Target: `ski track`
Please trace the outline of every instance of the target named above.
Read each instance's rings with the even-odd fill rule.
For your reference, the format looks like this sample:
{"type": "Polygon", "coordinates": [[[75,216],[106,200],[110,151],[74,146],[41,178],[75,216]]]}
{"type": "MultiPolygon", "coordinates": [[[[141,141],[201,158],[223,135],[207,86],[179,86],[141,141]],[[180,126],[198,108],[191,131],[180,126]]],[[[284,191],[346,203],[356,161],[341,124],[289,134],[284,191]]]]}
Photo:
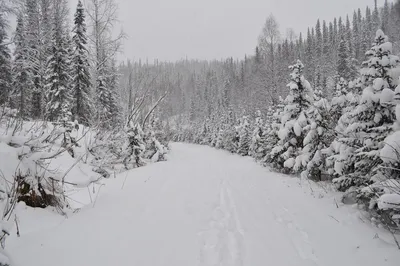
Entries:
{"type": "Polygon", "coordinates": [[[199,232],[199,234],[202,240],[202,248],[200,252],[200,261],[199,265],[203,266],[220,265],[242,266],[243,264],[242,258],[244,257],[243,237],[244,235],[236,210],[236,206],[230,191],[226,186],[225,180],[221,180],[219,196],[219,205],[214,209],[212,217],[209,223],[209,227],[207,230],[199,232]]]}
{"type": "Polygon", "coordinates": [[[205,147],[185,144],[173,144],[169,161],[155,164],[130,171],[123,189],[121,189],[126,173],[121,174],[117,179],[107,180],[99,195],[95,208],[89,205],[67,219],[58,216],[48,210],[18,209],[21,237],[11,236],[7,241],[7,249],[18,266],[110,265],[157,266],[263,266],[267,265],[286,266],[355,266],[398,265],[400,254],[387,232],[360,221],[358,211],[348,206],[336,207],[334,200],[335,194],[312,190],[297,179],[273,173],[258,165],[250,159],[205,147]]]}

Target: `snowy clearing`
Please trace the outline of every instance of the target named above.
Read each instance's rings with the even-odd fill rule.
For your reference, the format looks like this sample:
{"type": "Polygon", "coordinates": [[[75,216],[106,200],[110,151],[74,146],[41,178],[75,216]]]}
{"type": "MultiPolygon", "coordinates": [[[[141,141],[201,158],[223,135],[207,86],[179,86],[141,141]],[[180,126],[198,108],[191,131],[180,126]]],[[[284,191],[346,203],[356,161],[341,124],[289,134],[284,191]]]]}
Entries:
{"type": "MultiPolygon", "coordinates": [[[[18,206],[17,212],[20,222],[21,237],[17,238],[14,233],[7,240],[7,249],[17,266],[121,265],[154,266],[158,265],[179,266],[201,265],[252,266],[279,265],[314,266],[399,265],[400,254],[390,234],[363,221],[363,216],[357,209],[341,205],[338,193],[330,192],[318,185],[270,172],[257,164],[250,157],[242,157],[207,147],[184,144],[173,144],[168,161],[151,165],[120,174],[116,179],[109,179],[101,189],[95,207],[88,205],[66,218],[47,210],[26,208],[22,205],[18,206]]],[[[75,195],[75,199],[79,202],[82,192],[75,195]]]]}

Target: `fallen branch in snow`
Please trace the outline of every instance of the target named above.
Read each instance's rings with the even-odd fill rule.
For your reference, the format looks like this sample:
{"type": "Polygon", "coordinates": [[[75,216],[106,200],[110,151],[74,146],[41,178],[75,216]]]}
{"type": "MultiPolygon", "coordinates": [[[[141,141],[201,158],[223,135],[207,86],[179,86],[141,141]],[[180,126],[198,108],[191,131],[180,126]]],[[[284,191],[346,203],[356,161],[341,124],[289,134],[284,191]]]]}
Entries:
{"type": "Polygon", "coordinates": [[[400,251],[400,244],[396,237],[396,236],[392,230],[390,230],[391,233],[398,248],[400,251]]]}
{"type": "Polygon", "coordinates": [[[339,208],[339,206],[336,200],[336,198],[334,198],[334,202],[335,202],[337,208],[339,208]]]}
{"type": "Polygon", "coordinates": [[[20,237],[20,232],[18,222],[17,216],[15,214],[15,220],[14,218],[15,221],[17,232],[16,232],[18,237],[20,237]]]}
{"type": "Polygon", "coordinates": [[[93,208],[94,208],[97,201],[97,199],[100,193],[100,191],[103,185],[104,187],[104,184],[101,184],[97,193],[95,200],[93,204],[93,208]]]}
{"type": "Polygon", "coordinates": [[[330,217],[339,223],[340,223],[340,221],[336,219],[336,218],[331,215],[327,215],[330,217]]]}
{"type": "Polygon", "coordinates": [[[121,190],[123,190],[126,180],[127,180],[128,172],[127,172],[122,185],[121,190]]]}
{"type": "Polygon", "coordinates": [[[89,196],[91,203],[93,203],[92,196],[91,195],[89,186],[87,187],[89,196]]]}
{"type": "Polygon", "coordinates": [[[75,186],[79,187],[86,186],[84,187],[88,186],[87,187],[91,184],[99,182],[102,178],[103,177],[100,177],[97,179],[90,181],[89,183],[81,184],[65,181],[60,180],[52,178],[53,177],[49,177],[50,180],[57,182],[61,182],[61,183],[75,186]]]}

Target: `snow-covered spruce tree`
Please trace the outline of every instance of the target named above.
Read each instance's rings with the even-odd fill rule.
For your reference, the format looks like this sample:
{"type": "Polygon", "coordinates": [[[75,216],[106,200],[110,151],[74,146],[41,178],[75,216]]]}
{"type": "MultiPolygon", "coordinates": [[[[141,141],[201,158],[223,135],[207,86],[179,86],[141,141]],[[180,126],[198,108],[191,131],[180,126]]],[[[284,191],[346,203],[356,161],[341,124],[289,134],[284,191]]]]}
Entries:
{"type": "Polygon", "coordinates": [[[90,68],[88,56],[86,31],[85,16],[85,12],[81,1],[79,1],[76,10],[74,22],[73,37],[74,47],[72,72],[73,76],[72,88],[73,100],[73,116],[80,124],[88,125],[91,120],[92,108],[92,103],[90,95],[91,83],[91,78],[89,72],[90,68]]]}
{"type": "Polygon", "coordinates": [[[145,165],[144,157],[145,147],[145,143],[143,139],[144,134],[141,128],[138,124],[132,125],[130,124],[127,129],[127,135],[128,137],[127,142],[124,146],[123,149],[126,154],[123,161],[124,165],[127,170],[134,168],[140,167],[145,165]]]}
{"type": "Polygon", "coordinates": [[[27,62],[27,57],[28,57],[26,45],[24,24],[25,22],[23,13],[19,13],[17,20],[17,25],[14,38],[15,47],[14,52],[14,60],[12,68],[13,78],[13,87],[11,93],[11,101],[10,106],[18,110],[18,116],[22,118],[28,117],[30,107],[31,91],[29,90],[31,81],[29,69],[27,62]]]}
{"type": "Polygon", "coordinates": [[[68,51],[68,44],[66,34],[68,34],[66,22],[67,12],[67,3],[63,0],[56,0],[54,5],[53,14],[52,42],[51,45],[51,54],[47,62],[46,79],[46,86],[45,84],[47,102],[46,107],[46,118],[50,121],[57,121],[65,119],[65,117],[71,115],[71,104],[72,100],[71,95],[71,84],[70,67],[71,63],[68,51]]]}
{"type": "MultiPolygon", "coordinates": [[[[384,146],[380,152],[380,156],[383,162],[383,169],[385,172],[387,179],[376,183],[369,187],[367,187],[375,193],[374,197],[377,203],[374,207],[377,207],[378,218],[383,221],[386,226],[398,229],[400,226],[400,206],[398,203],[400,199],[400,178],[399,174],[400,168],[400,84],[396,87],[394,99],[396,106],[396,120],[393,126],[394,132],[385,139],[384,146]]],[[[368,190],[364,189],[364,193],[368,192],[368,190]]]]}
{"type": "Polygon", "coordinates": [[[40,50],[42,45],[40,39],[41,35],[40,29],[41,19],[39,9],[39,4],[37,0],[26,0],[25,3],[26,22],[25,27],[26,49],[27,55],[27,64],[29,69],[31,81],[29,90],[32,91],[30,116],[34,118],[40,117],[42,110],[41,111],[42,105],[43,87],[42,80],[39,74],[40,66],[40,50]]]}
{"type": "Polygon", "coordinates": [[[398,85],[395,90],[394,102],[396,103],[396,109],[395,113],[396,115],[396,119],[393,125],[393,130],[394,132],[387,137],[384,142],[384,146],[380,152],[380,156],[383,162],[384,168],[385,166],[387,177],[394,179],[400,179],[399,173],[400,165],[400,85],[398,85]]]}
{"type": "Polygon", "coordinates": [[[39,44],[37,49],[38,55],[37,59],[38,65],[36,71],[36,85],[32,94],[32,109],[33,111],[32,116],[35,118],[43,118],[46,106],[46,101],[45,96],[46,92],[45,90],[47,67],[47,61],[51,54],[52,34],[52,16],[53,6],[55,2],[54,0],[38,0],[39,26],[39,30],[37,31],[39,35],[37,39],[39,44]]]}
{"type": "Polygon", "coordinates": [[[241,121],[240,125],[237,129],[239,136],[238,148],[237,153],[243,156],[245,156],[249,155],[249,152],[251,140],[251,128],[247,117],[245,116],[244,116],[241,121]]]}
{"type": "Polygon", "coordinates": [[[264,146],[266,134],[265,133],[265,127],[264,122],[261,116],[261,111],[257,111],[256,113],[256,117],[254,125],[253,133],[252,133],[250,146],[249,151],[249,155],[253,157],[258,161],[264,158],[266,154],[265,151],[264,146]]]}
{"type": "Polygon", "coordinates": [[[335,137],[329,147],[322,152],[327,156],[325,163],[327,167],[327,172],[332,176],[336,176],[334,168],[335,163],[340,162],[338,147],[342,144],[337,140],[343,136],[343,132],[347,126],[342,125],[348,122],[348,113],[352,110],[348,108],[350,103],[348,98],[349,94],[349,85],[347,81],[341,76],[336,84],[334,97],[332,99],[330,105],[330,124],[333,131],[335,137]]]}
{"type": "Polygon", "coordinates": [[[8,41],[6,29],[7,25],[7,22],[5,18],[5,15],[0,12],[0,105],[8,103],[9,99],[12,82],[11,67],[11,57],[10,50],[6,42],[8,41]]]}
{"type": "Polygon", "coordinates": [[[101,127],[106,127],[110,125],[111,123],[111,105],[110,100],[112,96],[102,75],[97,79],[96,94],[96,107],[95,105],[96,113],[96,117],[97,123],[98,123],[103,126],[101,127]]]}
{"type": "Polygon", "coordinates": [[[337,53],[338,53],[337,58],[338,56],[337,65],[337,74],[338,76],[343,78],[346,80],[350,80],[354,79],[357,75],[357,70],[355,66],[355,63],[349,50],[349,45],[347,41],[348,40],[342,39],[339,44],[338,50],[337,53]]]}
{"type": "Polygon", "coordinates": [[[280,160],[284,161],[283,165],[280,165],[279,168],[284,168],[284,172],[299,173],[306,167],[307,163],[301,152],[303,148],[303,141],[307,132],[305,131],[305,127],[310,124],[307,118],[307,112],[313,101],[313,92],[310,84],[302,75],[304,67],[302,63],[298,60],[296,64],[289,67],[292,71],[291,76],[290,74],[291,81],[288,85],[290,92],[286,99],[286,105],[282,114],[280,129],[278,133],[279,139],[278,145],[271,150],[271,157],[275,158],[274,164],[275,163],[280,160]]]}
{"type": "MultiPolygon", "coordinates": [[[[331,178],[336,178],[341,177],[341,181],[337,183],[340,190],[344,190],[352,180],[345,177],[345,173],[348,173],[352,171],[354,164],[354,152],[355,148],[351,144],[357,142],[358,136],[354,134],[348,134],[347,130],[349,126],[353,121],[352,111],[358,106],[361,96],[362,85],[361,78],[357,78],[356,80],[349,82],[347,86],[343,88],[343,84],[337,87],[336,96],[331,101],[332,126],[334,129],[335,137],[329,148],[325,149],[327,171],[331,176],[331,178]],[[341,116],[339,117],[339,112],[341,109],[341,116]],[[339,119],[336,122],[337,116],[339,119]]],[[[339,180],[335,180],[336,183],[339,180]]]]}
{"type": "Polygon", "coordinates": [[[110,109],[109,108],[109,112],[111,115],[111,125],[115,127],[116,126],[120,125],[122,121],[121,120],[122,116],[120,104],[119,104],[121,101],[120,96],[118,90],[118,82],[119,78],[118,71],[116,66],[116,62],[113,58],[106,69],[106,83],[108,87],[109,91],[109,101],[108,99],[109,104],[108,105],[110,109]]]}
{"type": "Polygon", "coordinates": [[[210,124],[210,146],[212,147],[216,147],[217,137],[218,139],[218,134],[220,126],[219,122],[221,122],[216,119],[216,117],[215,114],[211,115],[210,124]]]}
{"type": "MultiPolygon", "coordinates": [[[[117,126],[120,122],[121,115],[120,110],[118,103],[117,80],[117,72],[114,61],[108,62],[108,60],[98,73],[96,91],[96,101],[95,105],[96,113],[96,118],[97,122],[104,128],[117,126]]],[[[103,54],[103,58],[107,58],[107,56],[103,54]]]]}
{"type": "Polygon", "coordinates": [[[211,144],[212,136],[212,132],[210,127],[210,123],[209,119],[206,119],[203,124],[199,133],[198,139],[198,143],[204,145],[209,145],[211,144]]]}
{"type": "Polygon", "coordinates": [[[221,127],[221,129],[219,129],[217,134],[215,146],[218,149],[224,149],[224,145],[223,140],[224,131],[221,127]]]}
{"type": "MultiPolygon", "coordinates": [[[[361,81],[364,89],[358,106],[352,111],[351,116],[352,120],[345,132],[345,136],[350,136],[343,142],[348,146],[354,148],[354,166],[350,171],[334,181],[339,184],[341,189],[344,190],[354,185],[362,187],[381,180],[385,178],[381,170],[382,160],[379,155],[380,151],[383,147],[385,138],[391,133],[393,123],[395,120],[395,111],[393,102],[394,88],[396,87],[400,71],[399,66],[399,57],[392,55],[392,44],[388,41],[388,37],[379,29],[376,33],[374,46],[366,53],[368,60],[363,63],[363,67],[360,72],[362,76],[361,81]]],[[[374,193],[374,192],[369,195],[362,195],[367,201],[374,193]]]]}
{"type": "Polygon", "coordinates": [[[358,200],[364,202],[368,207],[369,212],[372,216],[371,220],[374,224],[377,220],[387,228],[397,230],[400,228],[400,207],[399,203],[400,197],[400,179],[399,175],[400,167],[400,85],[398,85],[395,90],[394,101],[396,104],[396,119],[393,125],[393,132],[384,140],[384,144],[379,155],[382,161],[382,164],[379,170],[383,176],[370,185],[356,191],[357,193],[358,200]]]}
{"type": "Polygon", "coordinates": [[[111,126],[115,126],[116,121],[120,116],[114,114],[117,112],[118,102],[117,91],[113,89],[117,87],[116,82],[112,82],[117,72],[114,63],[114,59],[116,55],[120,50],[122,40],[125,36],[123,31],[116,36],[114,35],[115,31],[113,29],[118,20],[117,15],[118,6],[114,0],[88,0],[86,3],[86,9],[88,16],[88,24],[90,37],[88,38],[90,50],[90,54],[92,65],[92,83],[94,87],[95,97],[94,105],[95,113],[95,122],[101,126],[106,128],[111,126]]]}
{"type": "Polygon", "coordinates": [[[211,141],[210,146],[212,147],[216,147],[216,145],[218,138],[219,126],[215,126],[217,127],[212,127],[211,134],[211,141]]]}
{"type": "Polygon", "coordinates": [[[348,103],[346,95],[348,94],[348,82],[342,77],[340,77],[336,85],[336,88],[334,96],[331,101],[331,107],[330,111],[331,115],[331,119],[332,125],[336,125],[343,113],[343,109],[346,108],[346,107],[348,103]]]}
{"type": "Polygon", "coordinates": [[[235,116],[233,112],[229,111],[226,122],[226,126],[222,137],[223,138],[222,145],[226,150],[232,153],[236,153],[238,148],[239,137],[234,123],[235,123],[235,116]]]}
{"type": "Polygon", "coordinates": [[[272,149],[277,145],[279,141],[279,137],[278,133],[280,129],[282,115],[284,108],[285,104],[283,98],[279,96],[279,103],[275,106],[269,109],[267,113],[267,127],[264,133],[265,137],[264,147],[263,148],[266,154],[261,162],[264,165],[271,165],[272,168],[276,169],[280,169],[280,167],[285,162],[279,157],[279,153],[271,153],[272,149]]]}
{"type": "Polygon", "coordinates": [[[314,90],[314,100],[313,104],[307,112],[307,116],[310,124],[304,128],[308,132],[304,139],[303,143],[304,147],[302,151],[302,157],[304,162],[307,162],[307,167],[302,173],[303,176],[316,181],[322,181],[322,176],[326,170],[325,163],[325,156],[322,151],[328,148],[334,137],[334,134],[330,122],[331,117],[329,101],[322,97],[322,92],[319,90],[314,90]]]}

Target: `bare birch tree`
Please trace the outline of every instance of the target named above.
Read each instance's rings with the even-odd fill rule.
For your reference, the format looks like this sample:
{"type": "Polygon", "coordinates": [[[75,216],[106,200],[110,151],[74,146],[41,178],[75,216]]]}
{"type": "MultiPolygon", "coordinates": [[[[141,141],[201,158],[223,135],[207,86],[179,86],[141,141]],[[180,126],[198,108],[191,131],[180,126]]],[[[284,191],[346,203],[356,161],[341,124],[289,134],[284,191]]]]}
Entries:
{"type": "Polygon", "coordinates": [[[276,78],[277,63],[275,58],[275,54],[277,46],[280,41],[280,36],[279,25],[275,17],[271,14],[266,20],[265,24],[259,37],[258,47],[259,47],[263,56],[266,68],[266,73],[269,77],[268,86],[271,93],[271,101],[275,104],[278,98],[277,91],[277,83],[276,78]]]}
{"type": "Polygon", "coordinates": [[[87,0],[85,3],[88,16],[88,26],[89,32],[88,37],[90,56],[92,68],[92,84],[94,84],[94,91],[96,98],[96,119],[106,121],[111,119],[112,111],[110,110],[114,104],[109,102],[113,93],[109,87],[112,84],[106,84],[107,76],[117,53],[121,50],[122,42],[126,35],[121,31],[115,35],[115,28],[119,22],[117,16],[118,6],[115,0],[87,0]]]}

